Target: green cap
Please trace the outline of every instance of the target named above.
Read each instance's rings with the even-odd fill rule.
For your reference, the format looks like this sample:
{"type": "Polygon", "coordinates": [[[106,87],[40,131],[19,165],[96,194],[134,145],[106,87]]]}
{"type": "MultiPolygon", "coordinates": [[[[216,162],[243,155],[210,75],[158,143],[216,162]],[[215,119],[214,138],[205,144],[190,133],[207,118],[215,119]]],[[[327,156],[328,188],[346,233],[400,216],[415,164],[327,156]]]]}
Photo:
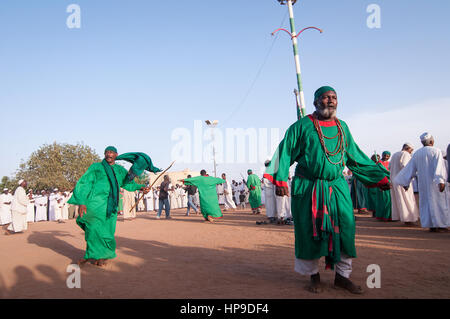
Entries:
{"type": "Polygon", "coordinates": [[[116,153],[118,153],[116,148],[113,146],[110,146],[106,147],[106,148],[104,152],[106,153],[108,151],[112,151],[116,153]]]}
{"type": "Polygon", "coordinates": [[[333,87],[327,86],[323,86],[321,87],[315,91],[314,96],[314,100],[315,100],[319,99],[322,95],[323,94],[329,91],[332,91],[336,93],[336,92],[333,87]]]}

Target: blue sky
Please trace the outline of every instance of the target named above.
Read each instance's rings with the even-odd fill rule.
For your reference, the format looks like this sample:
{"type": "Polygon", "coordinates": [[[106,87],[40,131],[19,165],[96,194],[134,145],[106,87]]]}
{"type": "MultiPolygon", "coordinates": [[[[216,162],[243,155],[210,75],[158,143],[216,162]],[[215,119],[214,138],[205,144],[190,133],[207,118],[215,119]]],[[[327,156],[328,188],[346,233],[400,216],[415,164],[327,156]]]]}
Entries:
{"type": "MultiPolygon", "coordinates": [[[[2,112],[0,150],[0,176],[13,174],[22,159],[26,160],[30,154],[44,144],[53,142],[70,143],[82,142],[92,147],[100,154],[106,145],[117,145],[119,152],[143,151],[149,154],[157,166],[164,167],[171,163],[172,133],[177,127],[193,130],[194,120],[218,119],[220,128],[278,128],[283,132],[296,118],[293,90],[296,84],[291,42],[287,34],[281,32],[275,39],[270,33],[281,26],[288,29],[287,8],[274,0],[229,1],[183,0],[164,1],[44,0],[37,1],[1,0],[0,5],[0,104],[2,112]],[[81,29],[70,29],[66,27],[67,6],[74,3],[81,7],[81,29]]],[[[356,140],[367,153],[386,149],[397,151],[406,140],[419,146],[418,136],[426,130],[435,135],[438,148],[445,148],[450,141],[450,131],[446,120],[450,115],[448,84],[450,42],[449,1],[364,0],[302,0],[293,5],[297,30],[307,26],[324,28],[324,34],[308,29],[299,39],[301,66],[308,114],[313,111],[312,97],[316,88],[329,84],[337,89],[339,100],[338,116],[347,121],[356,140]],[[374,3],[381,7],[381,29],[368,29],[366,22],[368,5],[374,3]]],[[[248,167],[259,169],[261,163],[225,164],[218,168],[236,177],[248,167]]],[[[198,164],[177,163],[173,169],[213,169],[210,163],[198,164]]]]}

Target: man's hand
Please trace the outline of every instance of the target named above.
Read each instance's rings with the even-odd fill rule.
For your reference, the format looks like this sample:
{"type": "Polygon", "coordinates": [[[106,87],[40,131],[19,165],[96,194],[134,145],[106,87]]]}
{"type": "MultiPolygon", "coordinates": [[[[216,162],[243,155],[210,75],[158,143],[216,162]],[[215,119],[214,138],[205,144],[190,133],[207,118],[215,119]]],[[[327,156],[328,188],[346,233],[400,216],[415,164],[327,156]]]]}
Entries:
{"type": "Polygon", "coordinates": [[[149,193],[150,189],[149,187],[142,187],[140,190],[145,194],[149,193]]]}
{"type": "Polygon", "coordinates": [[[442,192],[445,190],[445,184],[444,183],[440,183],[439,186],[439,191],[442,192]]]}
{"type": "Polygon", "coordinates": [[[276,188],[275,192],[277,196],[289,196],[289,191],[287,187],[283,186],[276,186],[276,188]]]}
{"type": "Polygon", "coordinates": [[[80,205],[79,208],[78,213],[80,217],[84,217],[83,216],[86,212],[87,209],[85,205],[80,205]]]}
{"type": "Polygon", "coordinates": [[[385,184],[384,184],[379,187],[382,191],[386,191],[391,189],[392,188],[392,184],[391,183],[387,183],[385,184]]]}

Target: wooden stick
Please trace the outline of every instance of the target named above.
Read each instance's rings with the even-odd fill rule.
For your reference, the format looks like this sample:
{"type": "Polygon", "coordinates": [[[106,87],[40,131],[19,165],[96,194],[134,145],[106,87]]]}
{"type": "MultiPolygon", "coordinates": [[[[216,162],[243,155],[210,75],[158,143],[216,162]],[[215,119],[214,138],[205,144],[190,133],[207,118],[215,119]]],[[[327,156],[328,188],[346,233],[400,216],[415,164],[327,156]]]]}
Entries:
{"type": "MultiPolygon", "coordinates": [[[[169,167],[164,170],[154,181],[149,187],[151,190],[151,188],[156,182],[166,171],[170,169],[175,162],[174,160],[169,166],[169,167]]],[[[142,195],[129,211],[130,212],[136,207],[139,202],[144,196],[145,194],[143,193],[142,195]]]]}

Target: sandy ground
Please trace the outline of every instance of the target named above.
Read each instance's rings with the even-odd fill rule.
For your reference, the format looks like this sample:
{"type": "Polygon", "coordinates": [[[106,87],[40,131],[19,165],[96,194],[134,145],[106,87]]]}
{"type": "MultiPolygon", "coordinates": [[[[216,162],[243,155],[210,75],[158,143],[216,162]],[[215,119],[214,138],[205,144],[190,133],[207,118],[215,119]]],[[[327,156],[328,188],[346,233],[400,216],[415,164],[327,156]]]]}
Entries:
{"type": "Polygon", "coordinates": [[[334,274],[331,270],[324,271],[323,257],[320,264],[324,292],[318,295],[309,293],[306,289],[309,279],[294,272],[294,237],[293,226],[256,225],[255,221],[264,219],[264,215],[252,215],[250,211],[225,212],[223,220],[216,224],[206,223],[200,215],[184,216],[184,210],[174,210],[172,214],[173,220],[155,219],[155,213],[138,213],[138,217],[132,221],[118,220],[116,233],[117,247],[117,258],[103,269],[89,264],[81,269],[81,288],[67,289],[67,266],[75,262],[84,254],[85,244],[83,232],[72,219],[63,224],[52,222],[30,223],[27,233],[7,236],[0,234],[0,297],[5,298],[218,298],[270,298],[281,299],[304,298],[450,298],[450,233],[431,233],[419,227],[408,227],[399,222],[379,222],[366,215],[357,215],[356,241],[358,258],[354,259],[352,279],[364,288],[365,293],[359,297],[333,287],[334,274]],[[369,289],[366,285],[369,264],[378,264],[381,268],[381,288],[369,289]]]}

